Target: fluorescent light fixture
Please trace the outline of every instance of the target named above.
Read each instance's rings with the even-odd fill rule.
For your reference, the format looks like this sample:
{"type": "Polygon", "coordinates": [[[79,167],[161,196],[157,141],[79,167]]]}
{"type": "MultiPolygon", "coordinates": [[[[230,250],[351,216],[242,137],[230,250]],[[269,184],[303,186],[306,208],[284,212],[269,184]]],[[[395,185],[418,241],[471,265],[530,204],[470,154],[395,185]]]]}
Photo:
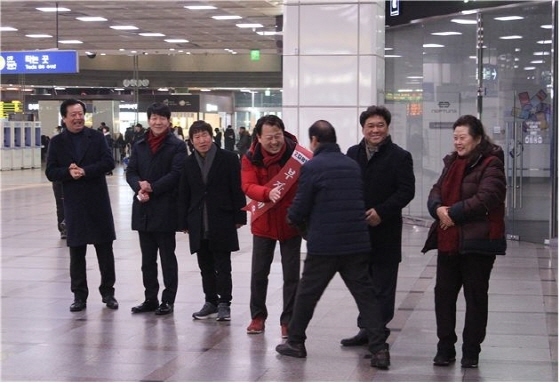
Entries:
{"type": "Polygon", "coordinates": [[[514,62],[517,62],[521,60],[517,57],[515,57],[514,60],[514,62]]]}
{"type": "Polygon", "coordinates": [[[473,59],[475,60],[478,58],[475,56],[469,56],[469,59],[473,59]]]}
{"type": "Polygon", "coordinates": [[[184,6],[184,8],[191,10],[209,10],[218,9],[214,6],[208,5],[191,5],[187,6],[184,6]]]}
{"type": "Polygon", "coordinates": [[[170,90],[167,88],[160,88],[156,89],[159,91],[166,92],[170,90]]]}
{"type": "Polygon", "coordinates": [[[405,78],[412,79],[423,79],[423,76],[408,76],[405,78]]]}
{"type": "Polygon", "coordinates": [[[217,16],[212,16],[213,19],[218,20],[235,20],[243,18],[241,16],[229,15],[219,15],[217,16]]]}
{"type": "Polygon", "coordinates": [[[101,56],[106,56],[106,53],[100,53],[101,56]]]}
{"type": "Polygon", "coordinates": [[[545,29],[552,29],[553,27],[553,26],[549,24],[550,25],[541,25],[540,28],[545,29]]]}
{"type": "Polygon", "coordinates": [[[432,43],[426,43],[428,44],[423,44],[423,47],[426,48],[438,48],[445,47],[445,45],[432,43]]]}
{"type": "Polygon", "coordinates": [[[528,66],[523,68],[525,70],[533,70],[537,68],[533,66],[528,66]]]}
{"type": "Polygon", "coordinates": [[[175,48],[169,48],[169,51],[175,51],[175,48]]]}
{"type": "Polygon", "coordinates": [[[450,32],[437,32],[431,33],[432,35],[439,36],[449,36],[458,35],[462,35],[462,33],[458,32],[448,31],[450,32]]]}
{"type": "Polygon", "coordinates": [[[149,37],[163,37],[166,35],[162,33],[155,33],[147,32],[145,33],[139,33],[140,36],[149,37]]]}
{"type": "Polygon", "coordinates": [[[543,51],[539,52],[534,52],[533,55],[538,56],[549,56],[550,54],[550,52],[546,51],[543,51]]]}
{"type": "Polygon", "coordinates": [[[83,42],[79,40],[59,40],[58,42],[62,44],[82,44],[83,42]]]}
{"type": "Polygon", "coordinates": [[[259,35],[263,36],[267,36],[280,35],[282,34],[282,32],[272,31],[257,31],[256,33],[259,35]]]}
{"type": "Polygon", "coordinates": [[[163,41],[170,43],[187,43],[190,41],[186,39],[166,39],[163,41]]]}
{"type": "Polygon", "coordinates": [[[386,51],[391,51],[395,48],[386,47],[383,49],[386,51]]]}
{"type": "Polygon", "coordinates": [[[139,28],[135,26],[129,25],[125,25],[121,26],[110,26],[111,29],[120,30],[138,30],[139,28]]]}
{"type": "Polygon", "coordinates": [[[521,20],[525,18],[520,16],[515,16],[514,15],[510,16],[496,17],[493,19],[500,21],[506,21],[521,20]]]}
{"type": "Polygon", "coordinates": [[[503,36],[499,37],[499,39],[506,40],[522,39],[523,37],[519,35],[512,35],[508,36],[503,36]]]}
{"type": "Polygon", "coordinates": [[[552,40],[541,40],[537,41],[537,44],[551,44],[552,42],[552,40]]]}
{"type": "Polygon", "coordinates": [[[126,50],[123,48],[119,48],[119,52],[120,50],[121,52],[126,50]]]}
{"type": "Polygon", "coordinates": [[[200,91],[203,92],[210,92],[211,90],[207,88],[201,88],[200,91]]]}
{"type": "Polygon", "coordinates": [[[54,37],[48,34],[27,34],[26,37],[33,38],[51,38],[54,37]]]}
{"type": "Polygon", "coordinates": [[[544,60],[534,60],[529,62],[532,64],[543,64],[544,62],[544,60]]]}
{"type": "Polygon", "coordinates": [[[38,7],[36,9],[42,12],[67,12],[71,11],[70,9],[62,7],[38,7]]]}
{"type": "Polygon", "coordinates": [[[403,56],[400,55],[384,55],[385,58],[399,58],[403,56]]]}
{"type": "Polygon", "coordinates": [[[405,93],[406,92],[413,92],[413,89],[398,89],[397,92],[405,93]]]}
{"type": "Polygon", "coordinates": [[[464,15],[474,14],[478,12],[480,10],[476,9],[472,9],[474,10],[464,10],[460,12],[464,15]]]}
{"type": "Polygon", "coordinates": [[[235,25],[239,28],[262,28],[263,26],[262,24],[258,23],[240,23],[235,25]]]}
{"type": "Polygon", "coordinates": [[[61,87],[57,86],[53,88],[56,90],[66,90],[66,88],[65,87],[61,87]]]}
{"type": "Polygon", "coordinates": [[[134,54],[138,52],[135,50],[132,50],[129,52],[134,54]]]}
{"type": "Polygon", "coordinates": [[[4,32],[5,31],[17,31],[18,29],[12,27],[6,26],[0,26],[0,31],[4,32]]]}
{"type": "Polygon", "coordinates": [[[124,91],[124,88],[114,88],[115,91],[124,91]]]}
{"type": "Polygon", "coordinates": [[[105,18],[96,16],[87,16],[85,17],[77,17],[76,19],[81,21],[88,22],[98,22],[109,21],[105,18]]]}
{"type": "Polygon", "coordinates": [[[522,50],[519,48],[515,48],[514,52],[515,50],[515,52],[519,52],[522,50]]]}
{"type": "Polygon", "coordinates": [[[451,19],[451,22],[459,24],[469,25],[473,24],[477,24],[477,22],[476,20],[468,19],[451,19]]]}

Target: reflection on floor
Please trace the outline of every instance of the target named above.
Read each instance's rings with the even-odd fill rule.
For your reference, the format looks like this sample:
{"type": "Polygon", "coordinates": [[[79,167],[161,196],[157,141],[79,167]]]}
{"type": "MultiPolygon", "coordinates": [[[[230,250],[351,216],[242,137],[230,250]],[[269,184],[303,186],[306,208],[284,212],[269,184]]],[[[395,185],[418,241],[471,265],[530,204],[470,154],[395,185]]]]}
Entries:
{"type": "MultiPolygon", "coordinates": [[[[269,316],[265,334],[247,336],[245,329],[249,322],[249,294],[251,237],[248,227],[241,228],[241,250],[233,255],[234,297],[231,322],[193,321],[190,315],[204,304],[195,256],[189,254],[187,237],[179,232],[177,250],[180,269],[180,285],[174,314],[162,318],[149,314],[131,315],[130,308],[143,300],[138,237],[130,228],[131,191],[124,180],[122,168],[108,178],[118,238],[114,245],[116,257],[118,312],[106,309],[97,293],[99,275],[93,249],[88,249],[88,272],[90,291],[87,310],[76,314],[68,311],[73,296],[69,290],[68,251],[64,242],[58,239],[53,193],[41,170],[1,171],[2,255],[2,380],[7,381],[469,381],[558,381],[557,295],[557,248],[521,242],[510,242],[507,256],[498,258],[491,279],[489,326],[478,369],[461,369],[459,363],[446,367],[434,367],[432,363],[436,342],[433,297],[435,257],[433,252],[426,255],[419,253],[427,231],[425,227],[404,225],[404,259],[400,268],[395,319],[391,323],[391,367],[386,372],[370,368],[366,348],[341,348],[340,339],[354,334],[357,311],[351,297],[338,276],[333,280],[319,303],[308,331],[307,359],[296,359],[280,356],[273,349],[281,341],[279,321],[281,306],[281,267],[277,256],[272,268],[268,292],[269,316]]],[[[463,323],[464,303],[461,296],[459,303],[458,335],[463,323]]]]}

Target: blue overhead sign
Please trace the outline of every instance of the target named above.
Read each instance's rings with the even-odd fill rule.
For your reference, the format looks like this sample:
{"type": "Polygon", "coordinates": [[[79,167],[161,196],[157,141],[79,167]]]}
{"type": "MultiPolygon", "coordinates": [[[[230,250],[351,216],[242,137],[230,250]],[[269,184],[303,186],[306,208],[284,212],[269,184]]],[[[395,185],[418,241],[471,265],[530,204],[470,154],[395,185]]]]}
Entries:
{"type": "Polygon", "coordinates": [[[56,50],[50,51],[26,51],[0,52],[0,74],[4,75],[9,74],[50,74],[75,73],[79,73],[78,62],[78,55],[76,51],[60,51],[56,50]]]}

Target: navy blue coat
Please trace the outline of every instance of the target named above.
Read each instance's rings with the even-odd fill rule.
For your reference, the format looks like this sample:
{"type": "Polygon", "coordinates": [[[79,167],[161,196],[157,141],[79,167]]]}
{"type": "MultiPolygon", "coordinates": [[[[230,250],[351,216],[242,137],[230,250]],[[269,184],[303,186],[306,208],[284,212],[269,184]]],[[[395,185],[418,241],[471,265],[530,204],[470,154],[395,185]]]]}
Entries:
{"type": "Polygon", "coordinates": [[[339,146],[333,143],[323,143],[315,150],[313,158],[302,166],[296,195],[288,211],[288,219],[291,223],[301,226],[307,226],[307,246],[308,254],[317,255],[334,255],[369,254],[371,250],[365,215],[365,206],[363,196],[363,186],[359,167],[356,162],[341,153],[339,146]]]}
{"type": "Polygon", "coordinates": [[[415,178],[413,170],[413,161],[410,153],[392,142],[390,135],[368,162],[365,144],[363,140],[358,144],[349,148],[347,155],[357,161],[361,168],[365,189],[364,196],[367,209],[374,208],[383,221],[375,227],[369,226],[372,250],[372,263],[400,263],[402,256],[402,210],[415,196],[415,178]]]}
{"type": "Polygon", "coordinates": [[[75,158],[71,137],[72,133],[66,129],[61,133],[53,137],[49,145],[45,175],[49,180],[62,182],[64,197],[65,222],[67,229],[67,245],[73,247],[88,244],[106,243],[116,239],[114,224],[109,195],[106,180],[106,173],[115,168],[114,159],[102,133],[94,129],[84,128],[81,134],[85,135],[81,158],[75,158]],[[71,163],[75,163],[85,171],[85,176],[75,180],[71,176],[68,169],[71,163]]]}
{"type": "Polygon", "coordinates": [[[170,131],[157,152],[153,155],[146,139],[147,133],[133,145],[129,163],[126,172],[126,180],[134,192],[132,211],[132,230],[155,232],[164,232],[177,231],[177,193],[179,180],[187,153],[186,144],[170,131]],[[148,181],[151,185],[153,191],[150,195],[150,200],[144,204],[138,201],[136,196],[140,189],[138,181],[148,181]]]}
{"type": "Polygon", "coordinates": [[[210,250],[215,251],[227,252],[239,250],[239,244],[236,224],[247,224],[247,213],[241,209],[248,203],[241,188],[240,164],[239,157],[235,153],[218,148],[207,177],[207,184],[204,184],[201,170],[194,153],[187,158],[181,177],[179,192],[179,230],[189,230],[190,253],[198,252],[203,235],[203,206],[206,201],[209,230],[209,242],[210,250]]]}

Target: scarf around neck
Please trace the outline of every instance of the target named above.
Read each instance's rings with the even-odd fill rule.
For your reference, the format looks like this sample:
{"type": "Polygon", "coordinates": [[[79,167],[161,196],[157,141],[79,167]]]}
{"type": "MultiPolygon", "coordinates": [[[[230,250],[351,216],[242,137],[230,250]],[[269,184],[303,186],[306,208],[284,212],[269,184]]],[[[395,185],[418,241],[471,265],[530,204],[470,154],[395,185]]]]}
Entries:
{"type": "Polygon", "coordinates": [[[147,137],[147,142],[151,150],[152,154],[155,154],[159,149],[161,145],[167,136],[169,132],[169,128],[167,130],[158,136],[155,136],[151,130],[148,130],[147,137]]]}

